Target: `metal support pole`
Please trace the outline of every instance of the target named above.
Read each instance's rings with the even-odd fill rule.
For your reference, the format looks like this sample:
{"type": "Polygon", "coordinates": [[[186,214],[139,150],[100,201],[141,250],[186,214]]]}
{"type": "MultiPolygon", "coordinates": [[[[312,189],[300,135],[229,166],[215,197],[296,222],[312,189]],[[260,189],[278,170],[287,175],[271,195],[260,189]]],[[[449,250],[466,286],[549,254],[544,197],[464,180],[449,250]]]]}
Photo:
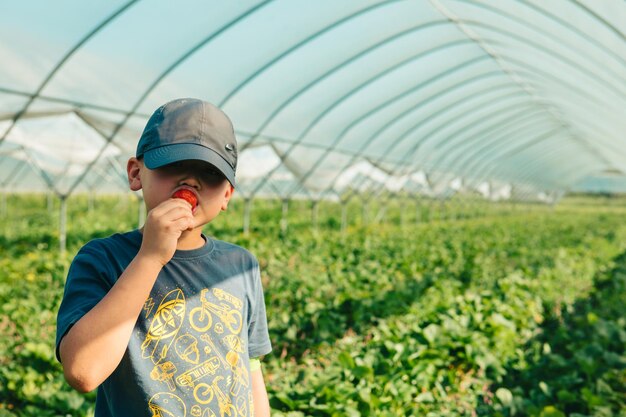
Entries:
{"type": "Polygon", "coordinates": [[[417,197],[415,201],[416,208],[415,209],[415,223],[420,223],[420,222],[422,219],[422,208],[421,206],[419,197],[417,197]]]}
{"type": "Polygon", "coordinates": [[[341,206],[341,233],[345,233],[347,226],[347,203],[342,201],[341,206]]]}
{"type": "Polygon", "coordinates": [[[369,207],[368,202],[363,202],[362,209],[362,224],[363,226],[367,226],[368,222],[368,211],[369,207]]]}
{"type": "Polygon", "coordinates": [[[373,223],[376,224],[383,222],[385,218],[387,209],[387,204],[383,204],[381,208],[379,210],[377,214],[374,219],[373,223]]]}
{"type": "Polygon", "coordinates": [[[3,189],[0,193],[0,217],[2,217],[2,218],[6,217],[8,213],[7,204],[7,191],[3,189]]]}
{"type": "Polygon", "coordinates": [[[311,205],[311,215],[313,231],[317,232],[318,228],[319,218],[319,201],[317,200],[312,200],[311,205]]]}
{"type": "Polygon", "coordinates": [[[441,220],[445,220],[447,216],[446,209],[445,200],[446,199],[442,197],[439,201],[439,212],[438,219],[441,220]]]}
{"type": "Polygon", "coordinates": [[[60,256],[64,256],[66,252],[67,225],[67,195],[60,195],[59,228],[59,232],[60,256]]]}
{"type": "Polygon", "coordinates": [[[287,219],[288,213],[288,206],[289,200],[285,199],[282,202],[282,214],[280,224],[282,234],[286,233],[288,225],[288,217],[287,219]]]}
{"type": "Polygon", "coordinates": [[[250,226],[251,206],[252,200],[251,198],[245,198],[244,202],[243,233],[245,236],[249,236],[250,226]]]}

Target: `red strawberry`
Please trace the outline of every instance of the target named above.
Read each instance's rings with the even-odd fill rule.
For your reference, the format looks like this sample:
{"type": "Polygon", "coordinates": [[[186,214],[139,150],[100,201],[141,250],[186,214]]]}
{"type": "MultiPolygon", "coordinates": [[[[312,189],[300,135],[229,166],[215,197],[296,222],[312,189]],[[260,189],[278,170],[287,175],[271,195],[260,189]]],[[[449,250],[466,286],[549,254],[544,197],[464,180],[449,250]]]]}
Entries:
{"type": "Polygon", "coordinates": [[[172,196],[172,198],[179,198],[183,199],[189,203],[191,204],[193,210],[196,207],[197,203],[197,198],[195,194],[191,191],[187,189],[178,189],[172,196]]]}

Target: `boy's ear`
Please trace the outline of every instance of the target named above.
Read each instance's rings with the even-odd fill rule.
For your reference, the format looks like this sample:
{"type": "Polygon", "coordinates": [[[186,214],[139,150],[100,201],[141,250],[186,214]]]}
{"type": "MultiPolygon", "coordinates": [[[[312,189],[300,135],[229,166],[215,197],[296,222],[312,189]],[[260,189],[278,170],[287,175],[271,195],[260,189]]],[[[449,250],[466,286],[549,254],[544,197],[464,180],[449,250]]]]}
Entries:
{"type": "Polygon", "coordinates": [[[129,183],[129,188],[133,191],[137,191],[142,188],[141,181],[141,172],[142,162],[135,157],[131,157],[128,161],[127,166],[127,175],[129,183]]]}
{"type": "Polygon", "coordinates": [[[226,211],[228,206],[228,204],[234,192],[234,187],[229,183],[228,183],[225,191],[224,198],[221,209],[222,211],[226,211]]]}

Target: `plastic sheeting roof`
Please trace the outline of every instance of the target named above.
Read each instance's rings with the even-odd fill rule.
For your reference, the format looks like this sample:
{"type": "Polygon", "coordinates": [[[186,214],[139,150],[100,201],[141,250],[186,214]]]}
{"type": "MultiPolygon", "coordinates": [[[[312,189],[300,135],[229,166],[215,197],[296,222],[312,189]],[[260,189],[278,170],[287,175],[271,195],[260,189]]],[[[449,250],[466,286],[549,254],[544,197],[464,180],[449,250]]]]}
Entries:
{"type": "Polygon", "coordinates": [[[177,97],[200,97],[221,106],[234,122],[240,146],[237,192],[247,198],[259,195],[320,197],[337,196],[349,189],[359,192],[384,189],[442,195],[461,190],[473,190],[488,195],[522,189],[526,197],[571,191],[626,191],[626,3],[620,0],[490,1],[450,0],[375,1],[297,0],[254,1],[158,0],[87,2],[75,0],[42,1],[3,2],[0,22],[0,186],[5,190],[51,189],[60,195],[95,187],[101,191],[126,190],[124,167],[151,112],[162,103],[177,97]]]}

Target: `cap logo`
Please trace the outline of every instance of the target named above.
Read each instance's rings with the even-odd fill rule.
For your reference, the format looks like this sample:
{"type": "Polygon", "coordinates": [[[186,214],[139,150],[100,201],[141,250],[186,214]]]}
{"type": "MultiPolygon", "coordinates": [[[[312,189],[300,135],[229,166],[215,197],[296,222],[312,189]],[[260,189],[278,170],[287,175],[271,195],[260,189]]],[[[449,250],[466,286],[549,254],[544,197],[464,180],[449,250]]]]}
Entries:
{"type": "Polygon", "coordinates": [[[230,152],[234,151],[234,145],[230,143],[229,143],[225,145],[225,149],[230,152]]]}

